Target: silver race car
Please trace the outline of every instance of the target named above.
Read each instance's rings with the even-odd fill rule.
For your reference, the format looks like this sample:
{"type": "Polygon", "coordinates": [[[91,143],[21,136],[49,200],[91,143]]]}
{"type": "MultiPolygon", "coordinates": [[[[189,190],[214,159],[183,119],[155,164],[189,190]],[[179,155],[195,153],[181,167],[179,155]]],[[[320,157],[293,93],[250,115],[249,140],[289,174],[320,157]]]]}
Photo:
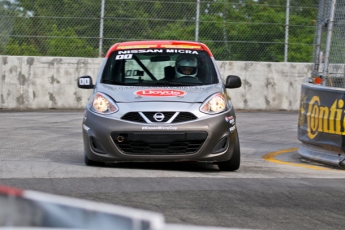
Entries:
{"type": "Polygon", "coordinates": [[[230,88],[237,88],[241,86],[241,80],[238,76],[230,75],[223,81],[211,52],[205,44],[196,42],[155,40],[117,43],[110,48],[101,67],[97,80],[94,85],[91,76],[83,76],[78,78],[78,88],[94,90],[86,107],[82,127],[84,146],[84,157],[86,165],[98,165],[106,163],[125,162],[153,162],[194,161],[218,164],[219,170],[228,171],[233,171],[240,168],[240,149],[235,112],[226,90],[230,88]]]}

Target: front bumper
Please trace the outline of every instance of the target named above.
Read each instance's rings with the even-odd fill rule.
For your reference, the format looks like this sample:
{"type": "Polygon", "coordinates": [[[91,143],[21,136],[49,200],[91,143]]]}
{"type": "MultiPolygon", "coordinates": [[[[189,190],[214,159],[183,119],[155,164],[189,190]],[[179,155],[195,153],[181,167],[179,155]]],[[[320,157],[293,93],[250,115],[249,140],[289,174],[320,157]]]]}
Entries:
{"type": "Polygon", "coordinates": [[[104,162],[140,162],[159,161],[163,162],[180,161],[190,161],[217,162],[229,160],[232,155],[237,131],[235,123],[235,114],[233,110],[217,115],[196,114],[198,118],[194,121],[172,124],[157,122],[149,124],[125,121],[120,118],[123,114],[114,114],[106,116],[96,114],[86,109],[86,116],[83,123],[83,136],[85,153],[90,160],[104,162]],[[229,117],[233,117],[233,122],[229,122],[229,117]]]}

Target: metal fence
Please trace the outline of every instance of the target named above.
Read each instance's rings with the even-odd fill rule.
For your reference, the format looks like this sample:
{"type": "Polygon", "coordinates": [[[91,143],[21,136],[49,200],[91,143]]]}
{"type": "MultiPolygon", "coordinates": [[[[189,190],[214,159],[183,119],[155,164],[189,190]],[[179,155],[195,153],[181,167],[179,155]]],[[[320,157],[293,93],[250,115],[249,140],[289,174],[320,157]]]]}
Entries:
{"type": "Polygon", "coordinates": [[[209,46],[217,60],[259,61],[280,62],[284,61],[295,62],[313,62],[313,45],[315,29],[317,24],[318,0],[243,0],[239,1],[229,0],[84,0],[65,1],[59,0],[0,0],[0,54],[7,55],[52,56],[95,57],[103,56],[109,47],[116,42],[131,40],[166,39],[189,40],[202,42],[209,46]]]}
{"type": "Polygon", "coordinates": [[[316,83],[328,86],[345,88],[345,38],[345,1],[339,0],[320,0],[320,4],[319,4],[317,29],[315,34],[314,61],[314,67],[311,80],[316,83]]]}

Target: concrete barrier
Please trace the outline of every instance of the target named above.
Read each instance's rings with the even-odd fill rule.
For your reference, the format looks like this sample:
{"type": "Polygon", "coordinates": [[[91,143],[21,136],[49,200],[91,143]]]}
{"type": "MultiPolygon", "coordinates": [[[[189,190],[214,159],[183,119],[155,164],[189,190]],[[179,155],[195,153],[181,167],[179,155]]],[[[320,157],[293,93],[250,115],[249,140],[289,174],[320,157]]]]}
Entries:
{"type": "MultiPolygon", "coordinates": [[[[0,81],[0,109],[83,109],[87,102],[91,94],[92,90],[82,90],[77,87],[77,77],[85,75],[89,75],[96,80],[103,58],[80,58],[58,57],[38,57],[16,56],[1,56],[0,69],[1,76],[0,81]]],[[[312,63],[286,63],[227,61],[216,61],[223,78],[229,75],[237,75],[241,77],[243,84],[242,88],[227,90],[236,109],[249,110],[286,110],[291,111],[299,109],[300,87],[304,80],[311,75],[312,63]]]]}

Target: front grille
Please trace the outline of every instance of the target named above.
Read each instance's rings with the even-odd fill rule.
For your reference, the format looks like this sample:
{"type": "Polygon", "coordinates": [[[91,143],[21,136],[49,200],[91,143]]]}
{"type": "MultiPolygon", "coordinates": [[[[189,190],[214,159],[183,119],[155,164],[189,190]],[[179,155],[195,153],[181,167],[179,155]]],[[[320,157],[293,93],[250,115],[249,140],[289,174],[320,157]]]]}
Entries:
{"type": "Polygon", "coordinates": [[[121,119],[128,121],[142,123],[149,123],[158,122],[154,119],[154,115],[158,113],[162,113],[164,115],[164,119],[162,121],[158,121],[161,123],[167,123],[171,118],[177,114],[177,116],[170,122],[173,123],[178,123],[191,121],[197,119],[197,117],[193,114],[189,112],[141,112],[143,113],[137,112],[131,112],[124,114],[121,119]],[[145,116],[147,120],[144,119],[145,116]]]}
{"type": "Polygon", "coordinates": [[[197,152],[201,147],[205,141],[207,137],[207,132],[126,132],[128,133],[112,132],[111,136],[114,142],[119,149],[126,154],[137,155],[184,155],[193,154],[197,152]]]}
{"type": "Polygon", "coordinates": [[[180,112],[179,115],[171,122],[174,123],[184,122],[191,121],[197,119],[197,117],[193,114],[189,112],[180,112]]]}
{"type": "Polygon", "coordinates": [[[132,112],[125,114],[121,119],[129,121],[142,123],[146,123],[142,116],[137,112],[132,112]]]}

